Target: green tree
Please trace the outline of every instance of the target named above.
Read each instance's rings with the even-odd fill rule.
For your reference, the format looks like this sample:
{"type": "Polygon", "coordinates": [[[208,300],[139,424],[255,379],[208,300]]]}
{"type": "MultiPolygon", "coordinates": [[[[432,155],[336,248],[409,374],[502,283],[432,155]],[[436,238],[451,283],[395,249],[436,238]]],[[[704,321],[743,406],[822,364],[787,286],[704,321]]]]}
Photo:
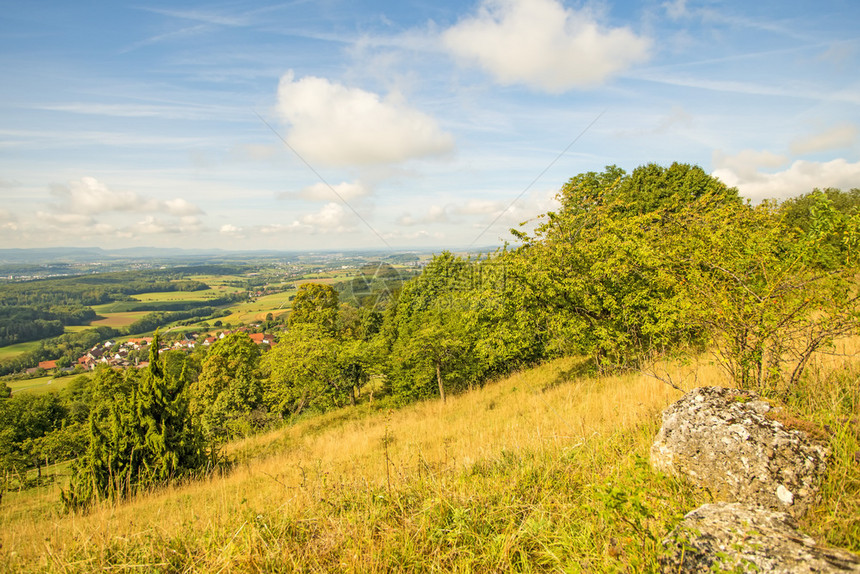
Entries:
{"type": "Polygon", "coordinates": [[[711,334],[717,358],[738,386],[764,392],[791,393],[813,354],[830,344],[837,337],[853,332],[858,327],[858,294],[856,286],[856,256],[860,215],[851,216],[836,209],[824,194],[819,194],[809,208],[809,221],[805,228],[785,225],[780,208],[775,203],[765,202],[755,207],[724,205],[705,214],[694,205],[678,217],[668,232],[672,235],[684,234],[689,247],[683,267],[683,288],[698,306],[690,312],[711,334]]]}
{"type": "Polygon", "coordinates": [[[206,356],[197,382],[193,384],[193,409],[200,419],[204,431],[210,439],[219,441],[249,434],[260,421],[250,415],[257,409],[263,406],[263,389],[259,372],[260,349],[246,333],[239,332],[230,335],[213,343],[206,356]]]}
{"type": "Polygon", "coordinates": [[[475,284],[474,267],[471,262],[445,251],[433,258],[420,275],[405,283],[395,305],[389,308],[384,332],[390,352],[389,377],[391,388],[399,396],[412,399],[437,395],[444,401],[448,391],[461,389],[473,383],[483,366],[477,363],[473,352],[474,338],[468,326],[467,316],[471,305],[470,295],[475,284]]]}
{"type": "Polygon", "coordinates": [[[314,407],[320,410],[342,406],[349,400],[350,390],[348,381],[344,377],[338,359],[338,349],[340,342],[318,324],[307,323],[294,325],[273,349],[263,357],[262,364],[267,376],[266,403],[282,416],[298,416],[306,407],[314,407]]]}
{"type": "Polygon", "coordinates": [[[186,368],[177,375],[169,371],[159,355],[159,336],[157,332],[150,348],[149,367],[141,373],[133,369],[120,372],[105,368],[99,371],[93,379],[93,402],[89,419],[89,443],[86,451],[75,463],[69,488],[61,495],[68,508],[85,507],[97,500],[123,498],[143,489],[167,484],[176,480],[201,473],[212,463],[215,456],[192,421],[186,368]]]}
{"type": "Polygon", "coordinates": [[[679,275],[672,268],[685,258],[683,235],[667,235],[666,223],[673,215],[693,204],[706,212],[720,205],[739,205],[736,191],[705,174],[701,169],[675,163],[669,169],[651,165],[636,169],[630,177],[612,165],[602,174],[589,173],[572,178],[560,191],[561,210],[548,213],[533,235],[513,231],[523,243],[510,258],[509,276],[518,287],[519,306],[534,312],[537,330],[545,335],[547,354],[579,353],[591,355],[599,368],[637,367],[646,356],[700,342],[700,328],[687,319],[691,303],[678,288],[679,275]]]}
{"type": "Polygon", "coordinates": [[[302,324],[314,324],[327,333],[334,334],[336,330],[339,305],[339,297],[337,291],[332,286],[316,283],[307,283],[300,286],[292,304],[289,319],[290,326],[302,324]]]}

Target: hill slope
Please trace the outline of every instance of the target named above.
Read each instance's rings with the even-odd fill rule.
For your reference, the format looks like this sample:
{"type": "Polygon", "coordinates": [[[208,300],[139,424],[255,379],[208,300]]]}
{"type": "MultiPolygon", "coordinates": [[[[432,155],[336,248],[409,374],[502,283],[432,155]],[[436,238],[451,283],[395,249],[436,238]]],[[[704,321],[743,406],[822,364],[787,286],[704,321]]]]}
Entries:
{"type": "MultiPolygon", "coordinates": [[[[86,572],[98,570],[171,572],[340,571],[365,572],[412,571],[616,571],[647,571],[654,568],[660,540],[684,513],[707,499],[707,494],[648,470],[647,452],[659,425],[659,412],[681,394],[664,383],[643,375],[599,378],[577,376],[582,365],[575,359],[560,359],[442,402],[430,401],[389,412],[367,404],[299,422],[285,429],[229,445],[239,464],[230,475],[147,495],[125,504],[98,508],[86,516],[59,515],[56,492],[46,492],[41,505],[33,498],[8,492],[0,512],[3,525],[0,570],[86,572]]],[[[723,379],[713,366],[703,363],[670,370],[675,381],[686,379],[689,387],[720,383],[723,379]]]]}

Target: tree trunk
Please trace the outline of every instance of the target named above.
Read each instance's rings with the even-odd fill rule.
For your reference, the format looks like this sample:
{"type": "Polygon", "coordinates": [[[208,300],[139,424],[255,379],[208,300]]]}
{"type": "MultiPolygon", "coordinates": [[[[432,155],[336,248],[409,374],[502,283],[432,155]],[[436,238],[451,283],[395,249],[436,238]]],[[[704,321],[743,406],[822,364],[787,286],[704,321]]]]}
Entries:
{"type": "Polygon", "coordinates": [[[440,395],[442,402],[445,403],[446,401],[444,387],[441,375],[441,362],[437,360],[435,363],[436,367],[436,372],[440,395]]]}

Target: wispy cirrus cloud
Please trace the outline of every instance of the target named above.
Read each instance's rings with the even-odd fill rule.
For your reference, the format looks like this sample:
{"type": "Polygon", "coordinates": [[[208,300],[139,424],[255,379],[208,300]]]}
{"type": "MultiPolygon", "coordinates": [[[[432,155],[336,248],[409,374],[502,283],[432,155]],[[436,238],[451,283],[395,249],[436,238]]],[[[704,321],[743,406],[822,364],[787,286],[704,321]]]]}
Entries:
{"type": "Polygon", "coordinates": [[[844,123],[813,134],[798,138],[791,142],[790,148],[792,153],[796,155],[841,149],[852,145],[856,143],[860,134],[857,125],[850,123],[844,123]]]}

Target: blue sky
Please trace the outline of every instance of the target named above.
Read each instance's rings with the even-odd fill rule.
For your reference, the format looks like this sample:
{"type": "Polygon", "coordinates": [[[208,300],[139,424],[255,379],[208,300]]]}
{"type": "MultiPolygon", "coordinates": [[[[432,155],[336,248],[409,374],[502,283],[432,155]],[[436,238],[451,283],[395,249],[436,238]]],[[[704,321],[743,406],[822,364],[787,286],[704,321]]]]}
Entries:
{"type": "Polygon", "coordinates": [[[0,247],[80,246],[311,250],[317,249],[459,247],[496,244],[510,237],[506,230],[553,208],[555,191],[571,176],[615,164],[629,171],[647,162],[697,164],[754,200],[791,197],[819,187],[860,188],[860,4],[853,0],[579,2],[552,0],[429,1],[159,2],[153,1],[4,2],[0,33],[0,247]]]}

